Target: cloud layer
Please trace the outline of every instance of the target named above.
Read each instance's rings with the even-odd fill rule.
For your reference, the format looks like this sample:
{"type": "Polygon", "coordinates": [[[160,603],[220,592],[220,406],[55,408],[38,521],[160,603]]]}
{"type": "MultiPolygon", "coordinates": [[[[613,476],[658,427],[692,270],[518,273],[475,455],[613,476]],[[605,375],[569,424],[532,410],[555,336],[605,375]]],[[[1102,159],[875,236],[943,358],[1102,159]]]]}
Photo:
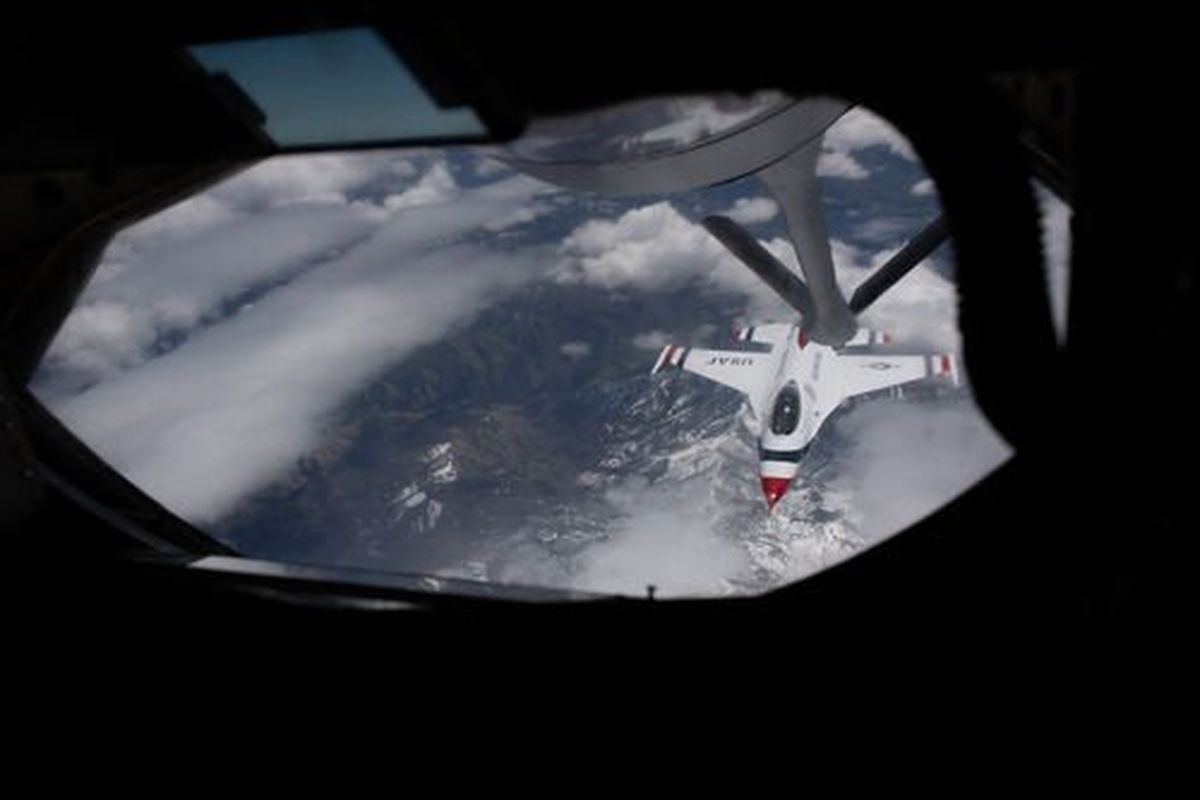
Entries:
{"type": "Polygon", "coordinates": [[[825,134],[822,145],[822,153],[818,163],[818,174],[822,177],[860,181],[870,177],[870,172],[854,154],[875,147],[886,148],[891,154],[909,161],[916,161],[916,155],[907,139],[895,128],[880,117],[861,107],[855,107],[842,116],[825,134]]]}
{"type": "MultiPolygon", "coordinates": [[[[899,344],[909,345],[936,352],[957,352],[960,348],[961,339],[957,326],[957,292],[954,286],[927,263],[919,266],[898,282],[882,297],[859,316],[860,324],[864,327],[892,334],[899,344]]],[[[887,261],[900,248],[871,252],[843,242],[834,248],[834,263],[839,282],[848,297],[876,269],[887,261]]],[[[936,253],[927,262],[946,257],[936,253]]]]}
{"type": "Polygon", "coordinates": [[[570,578],[570,585],[576,589],[645,596],[650,585],[662,596],[705,596],[729,594],[731,580],[746,573],[750,563],[744,550],[714,530],[712,511],[705,501],[709,493],[698,485],[652,487],[638,480],[630,480],[609,491],[608,497],[618,516],[606,540],[590,548],[580,557],[570,578]]]}
{"type": "Polygon", "coordinates": [[[241,219],[199,233],[158,258],[152,248],[141,267],[108,264],[109,277],[99,281],[54,347],[58,366],[103,361],[93,377],[100,381],[82,393],[56,395],[53,381],[41,390],[59,417],[128,478],[180,515],[198,524],[215,521],[249,493],[277,479],[319,442],[324,416],[350,392],[421,345],[439,340],[449,329],[547,269],[551,255],[535,247],[517,256],[468,241],[471,233],[512,214],[512,209],[545,189],[523,179],[503,180],[464,199],[451,192],[435,200],[425,189],[431,182],[445,188],[444,165],[435,164],[413,190],[428,201],[381,206],[389,214],[368,225],[362,213],[344,206],[297,207],[299,211],[263,211],[251,233],[240,234],[241,219]],[[219,300],[265,279],[278,278],[306,257],[323,259],[211,327],[196,330],[178,347],[157,356],[149,350],[167,314],[182,328],[191,325],[219,300]],[[109,332],[102,341],[87,331],[109,332]],[[114,366],[114,353],[128,356],[114,366]],[[332,219],[328,231],[318,223],[332,219]]]}
{"type": "MultiPolygon", "coordinates": [[[[749,315],[765,318],[791,318],[795,313],[768,289],[699,224],[685,217],[669,202],[663,201],[628,211],[615,219],[596,219],[583,224],[565,238],[559,249],[562,259],[555,276],[560,283],[580,283],[602,289],[630,289],[642,291],[669,291],[686,285],[742,294],[747,298],[749,315]]],[[[795,256],[790,245],[782,240],[774,240],[766,245],[795,264],[795,256]]]]}
{"type": "Polygon", "coordinates": [[[325,258],[363,238],[373,226],[362,214],[344,205],[296,206],[268,210],[252,216],[229,215],[221,224],[212,223],[214,216],[205,210],[197,221],[194,208],[185,209],[184,222],[179,228],[153,229],[147,241],[127,236],[99,268],[82,305],[69,317],[48,355],[52,366],[71,371],[83,383],[93,383],[145,362],[163,335],[187,333],[251,288],[291,278],[316,261],[325,258]]]}
{"type": "Polygon", "coordinates": [[[773,199],[766,197],[756,197],[754,198],[740,198],[729,208],[722,213],[743,226],[751,226],[768,222],[779,215],[779,206],[773,199]]]}
{"type": "Polygon", "coordinates": [[[869,542],[875,542],[916,522],[947,503],[1004,462],[1012,453],[971,404],[898,404],[882,398],[856,405],[837,424],[847,443],[845,453],[839,454],[838,474],[833,487],[850,493],[859,528],[869,542]]]}

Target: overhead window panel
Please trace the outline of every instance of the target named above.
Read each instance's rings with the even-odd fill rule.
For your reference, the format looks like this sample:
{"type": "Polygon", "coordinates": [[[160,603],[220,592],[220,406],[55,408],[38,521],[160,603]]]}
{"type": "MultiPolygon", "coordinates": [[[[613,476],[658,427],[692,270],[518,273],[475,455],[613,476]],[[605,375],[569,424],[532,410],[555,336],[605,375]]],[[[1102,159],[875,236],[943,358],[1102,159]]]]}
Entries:
{"type": "Polygon", "coordinates": [[[265,116],[264,131],[282,148],[422,140],[445,140],[482,138],[488,131],[471,108],[441,108],[377,32],[368,28],[352,29],[190,46],[189,52],[209,73],[230,77],[265,116]]]}

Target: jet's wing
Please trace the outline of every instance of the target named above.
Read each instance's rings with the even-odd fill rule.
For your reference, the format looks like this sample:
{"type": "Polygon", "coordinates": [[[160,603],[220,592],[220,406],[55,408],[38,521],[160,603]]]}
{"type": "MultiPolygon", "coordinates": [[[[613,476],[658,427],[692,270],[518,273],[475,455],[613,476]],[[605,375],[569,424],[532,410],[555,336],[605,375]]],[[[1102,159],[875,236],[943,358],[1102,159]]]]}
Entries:
{"type": "Polygon", "coordinates": [[[747,397],[756,416],[760,415],[762,399],[776,359],[772,353],[760,353],[711,350],[668,345],[661,353],[653,369],[652,374],[666,368],[673,367],[691,372],[739,391],[747,397]]]}
{"type": "Polygon", "coordinates": [[[748,341],[770,345],[773,348],[785,341],[795,326],[785,323],[770,323],[766,324],[734,329],[734,340],[742,342],[748,341]]]}
{"type": "Polygon", "coordinates": [[[838,357],[837,363],[841,378],[843,395],[848,398],[927,378],[942,377],[959,386],[959,374],[955,357],[950,354],[930,355],[843,355],[838,357]]]}

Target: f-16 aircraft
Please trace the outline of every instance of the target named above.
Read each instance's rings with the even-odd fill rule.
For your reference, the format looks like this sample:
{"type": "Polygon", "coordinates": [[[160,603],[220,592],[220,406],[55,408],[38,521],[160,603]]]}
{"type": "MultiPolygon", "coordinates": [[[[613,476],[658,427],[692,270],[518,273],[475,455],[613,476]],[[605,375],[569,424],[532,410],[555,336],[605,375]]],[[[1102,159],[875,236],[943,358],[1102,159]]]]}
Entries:
{"type": "Polygon", "coordinates": [[[673,367],[691,372],[734,389],[745,395],[760,430],[758,438],[761,483],[769,508],[773,509],[789,488],[807,450],[835,409],[846,399],[939,375],[959,385],[957,362],[951,354],[919,355],[884,355],[853,350],[892,342],[888,335],[862,329],[841,349],[810,341],[800,324],[775,323],[735,330],[736,340],[768,345],[769,351],[708,350],[667,345],[659,355],[652,373],[673,367]]]}

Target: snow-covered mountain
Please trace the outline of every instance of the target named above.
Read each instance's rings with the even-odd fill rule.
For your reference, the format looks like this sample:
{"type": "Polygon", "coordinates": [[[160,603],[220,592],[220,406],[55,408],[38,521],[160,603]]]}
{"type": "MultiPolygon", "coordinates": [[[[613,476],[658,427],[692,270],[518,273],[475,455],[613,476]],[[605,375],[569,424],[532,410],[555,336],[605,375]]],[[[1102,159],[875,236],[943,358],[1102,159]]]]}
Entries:
{"type": "MultiPolygon", "coordinates": [[[[499,305],[453,337],[430,346],[363,389],[329,421],[322,446],[283,480],[249,500],[214,530],[242,551],[305,560],[484,580],[641,594],[649,584],[671,594],[760,592],[810,573],[860,549],[872,539],[863,529],[839,456],[848,445],[837,418],[812,449],[792,493],[769,515],[759,487],[756,445],[748,411],[737,393],[687,374],[648,375],[655,353],[633,332],[649,322],[737,347],[711,325],[697,332],[693,320],[729,318],[728,299],[701,292],[675,291],[676,307],[652,312],[636,294],[618,300],[573,286],[544,286],[499,305]],[[562,354],[560,341],[590,330],[586,358],[562,354]]],[[[970,401],[933,388],[870,402],[889,407],[952,408],[970,401]]]]}

